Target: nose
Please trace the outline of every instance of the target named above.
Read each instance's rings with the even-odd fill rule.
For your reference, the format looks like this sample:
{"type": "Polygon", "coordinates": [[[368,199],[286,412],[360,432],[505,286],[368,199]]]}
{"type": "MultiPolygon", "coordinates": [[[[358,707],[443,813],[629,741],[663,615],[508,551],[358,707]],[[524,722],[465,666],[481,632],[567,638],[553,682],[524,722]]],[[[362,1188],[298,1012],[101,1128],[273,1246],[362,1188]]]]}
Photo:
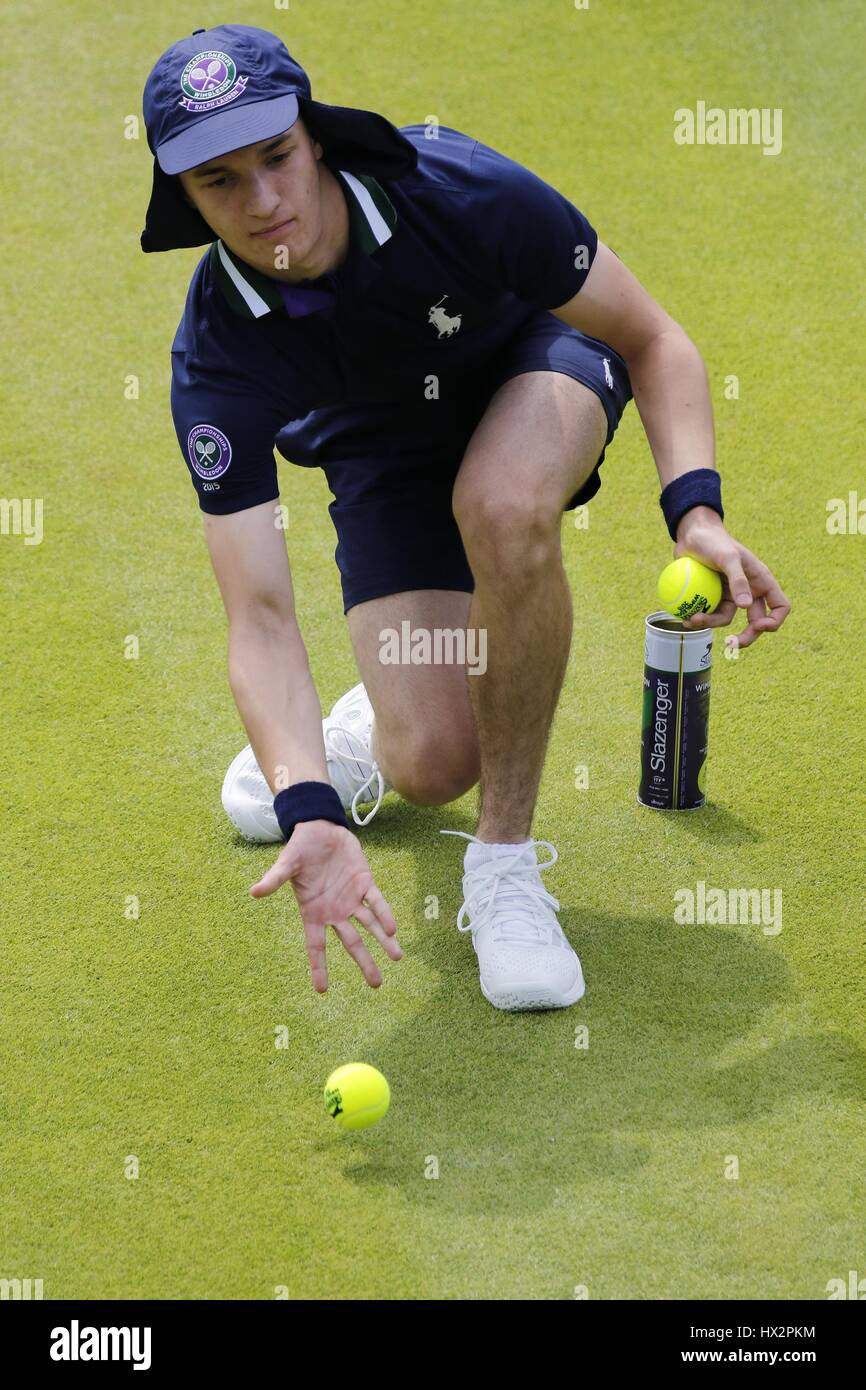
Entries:
{"type": "Polygon", "coordinates": [[[266,171],[255,171],[250,177],[246,202],[246,210],[249,215],[267,224],[267,219],[275,213],[279,205],[280,195],[272,185],[266,171]]]}

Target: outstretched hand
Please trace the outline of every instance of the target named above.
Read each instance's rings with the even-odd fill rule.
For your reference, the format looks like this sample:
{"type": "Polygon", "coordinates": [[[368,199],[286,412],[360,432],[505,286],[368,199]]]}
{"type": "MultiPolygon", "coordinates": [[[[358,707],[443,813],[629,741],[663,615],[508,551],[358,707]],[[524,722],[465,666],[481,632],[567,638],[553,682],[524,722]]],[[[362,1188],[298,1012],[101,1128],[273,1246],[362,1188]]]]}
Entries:
{"type": "Polygon", "coordinates": [[[397,925],[391,909],[377,886],[355,833],[326,820],[299,822],[274,864],[250,890],[252,897],[268,896],[290,880],[301,913],[313,986],[318,993],[327,991],[326,930],[331,924],[347,952],[353,957],[371,988],[382,985],[382,974],[350,918],[354,917],[379,943],[393,961],[401,958],[403,952],[396,940],[397,925]]]}

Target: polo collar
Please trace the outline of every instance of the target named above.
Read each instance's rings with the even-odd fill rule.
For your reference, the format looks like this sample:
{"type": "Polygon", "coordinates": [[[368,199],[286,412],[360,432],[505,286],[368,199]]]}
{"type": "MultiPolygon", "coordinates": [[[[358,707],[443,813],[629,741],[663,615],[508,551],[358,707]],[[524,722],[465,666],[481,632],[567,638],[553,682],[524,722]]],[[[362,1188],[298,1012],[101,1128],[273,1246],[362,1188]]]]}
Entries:
{"type": "MultiPolygon", "coordinates": [[[[282,291],[287,282],[279,281],[251,267],[218,240],[210,248],[210,263],[220,289],[232,310],[241,317],[258,319],[276,310],[286,310],[286,304],[282,291]]],[[[337,170],[344,187],[349,218],[349,246],[369,257],[392,236],[397,222],[396,210],[379,182],[370,175],[337,170]]],[[[318,279],[305,281],[290,287],[296,295],[310,295],[314,311],[333,295],[337,272],[329,272],[318,279]]]]}

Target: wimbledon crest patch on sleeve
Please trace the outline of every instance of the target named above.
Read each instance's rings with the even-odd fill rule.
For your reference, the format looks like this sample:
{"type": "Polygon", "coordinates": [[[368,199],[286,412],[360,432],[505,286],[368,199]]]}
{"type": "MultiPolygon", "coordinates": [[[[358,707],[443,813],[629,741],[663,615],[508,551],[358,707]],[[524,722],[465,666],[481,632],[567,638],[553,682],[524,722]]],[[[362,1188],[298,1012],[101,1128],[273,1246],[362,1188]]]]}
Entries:
{"type": "Polygon", "coordinates": [[[208,424],[199,424],[190,431],[187,443],[188,458],[196,474],[203,479],[212,480],[224,474],[230,465],[232,454],[231,446],[226,436],[217,428],[208,424]]]}

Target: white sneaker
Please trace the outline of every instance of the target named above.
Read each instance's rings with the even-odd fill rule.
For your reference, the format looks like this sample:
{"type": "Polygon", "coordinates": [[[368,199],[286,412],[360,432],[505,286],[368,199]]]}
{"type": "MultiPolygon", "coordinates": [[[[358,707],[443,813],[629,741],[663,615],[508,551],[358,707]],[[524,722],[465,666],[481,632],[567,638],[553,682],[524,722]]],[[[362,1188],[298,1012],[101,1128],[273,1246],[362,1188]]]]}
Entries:
{"type": "Polygon", "coordinates": [[[391,789],[372,757],[371,749],[374,714],[363,683],[359,683],[340,698],[323,721],[323,731],[329,779],[340,796],[344,809],[351,814],[357,825],[366,825],[378,811],[384,796],[391,789]],[[358,817],[356,807],[371,801],[375,803],[364,819],[358,817]]]}
{"type": "MultiPolygon", "coordinates": [[[[329,779],[339,795],[344,808],[360,826],[367,824],[376,813],[386,792],[391,789],[370,754],[373,720],[373,712],[363,684],[359,684],[338,700],[322,723],[329,779]],[[358,817],[356,806],[372,800],[376,803],[363,820],[358,817]]],[[[284,839],[273,809],[273,795],[259,767],[251,746],[247,745],[234,759],[225,775],[221,795],[223,806],[230,821],[246,840],[258,843],[278,842],[284,839]]]]}
{"type": "Polygon", "coordinates": [[[466,851],[463,881],[464,902],[457,917],[458,930],[470,931],[480,968],[480,987],[485,998],[497,1008],[510,1011],[543,1010],[569,1006],[583,997],[585,986],[580,961],[564,935],[554,914],[560,903],[544,889],[539,871],[550,867],[559,858],[555,849],[548,841],[533,840],[513,854],[488,854],[475,848],[484,842],[464,832],[443,830],[439,833],[459,835],[472,842],[466,851]],[[547,848],[553,857],[538,863],[535,846],[547,848]]]}
{"type": "Polygon", "coordinates": [[[228,818],[244,839],[257,843],[281,842],[284,838],[273,809],[273,795],[260,769],[252,749],[249,743],[234,759],[227,770],[221,790],[222,803],[228,818]]]}

